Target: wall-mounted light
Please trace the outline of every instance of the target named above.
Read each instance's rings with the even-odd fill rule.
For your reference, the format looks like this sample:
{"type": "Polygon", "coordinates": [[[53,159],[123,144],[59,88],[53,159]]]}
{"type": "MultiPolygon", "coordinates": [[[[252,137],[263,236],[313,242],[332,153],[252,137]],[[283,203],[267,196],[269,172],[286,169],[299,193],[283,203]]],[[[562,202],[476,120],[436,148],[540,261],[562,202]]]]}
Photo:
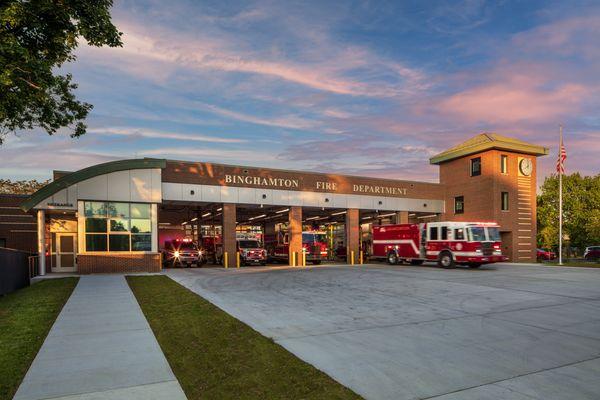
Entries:
{"type": "Polygon", "coordinates": [[[324,200],[325,202],[329,202],[329,198],[325,198],[324,200]]]}
{"type": "Polygon", "coordinates": [[[427,207],[427,203],[424,203],[423,206],[424,207],[426,208],[427,207]]]}
{"type": "Polygon", "coordinates": [[[267,195],[266,194],[262,194],[262,198],[265,199],[267,198],[267,195]]]}
{"type": "Polygon", "coordinates": [[[194,195],[195,193],[195,191],[194,190],[190,190],[190,195],[194,195]]]}
{"type": "Polygon", "coordinates": [[[380,200],[379,202],[378,200],[378,204],[381,205],[384,203],[380,200]]]}

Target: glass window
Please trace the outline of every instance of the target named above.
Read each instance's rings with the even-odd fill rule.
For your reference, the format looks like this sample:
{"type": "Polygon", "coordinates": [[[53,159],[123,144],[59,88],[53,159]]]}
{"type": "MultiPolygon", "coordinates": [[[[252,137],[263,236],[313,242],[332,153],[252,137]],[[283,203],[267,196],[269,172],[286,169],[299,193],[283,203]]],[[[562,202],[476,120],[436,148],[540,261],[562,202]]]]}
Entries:
{"type": "Polygon", "coordinates": [[[455,240],[464,240],[464,230],[462,229],[455,229],[454,233],[455,232],[454,236],[455,240]]]}
{"type": "Polygon", "coordinates": [[[110,222],[110,231],[113,232],[128,232],[129,230],[129,220],[127,219],[111,219],[110,222]]]}
{"type": "Polygon", "coordinates": [[[6,247],[6,239],[4,238],[0,238],[0,247],[6,247]]]}
{"type": "Polygon", "coordinates": [[[468,227],[467,230],[469,238],[469,241],[485,241],[486,239],[485,233],[485,229],[482,227],[468,227]]]}
{"type": "Polygon", "coordinates": [[[488,240],[496,242],[501,241],[501,239],[500,232],[498,227],[489,227],[487,228],[488,234],[488,240]]]}
{"type": "Polygon", "coordinates": [[[509,209],[509,193],[507,192],[501,192],[501,210],[504,211],[508,211],[509,209]]]}
{"type": "Polygon", "coordinates": [[[429,231],[429,240],[438,240],[438,228],[436,227],[431,227],[429,231]]]}
{"type": "Polygon", "coordinates": [[[86,217],[106,217],[107,214],[106,203],[102,202],[85,202],[84,205],[84,213],[86,217]]]}
{"type": "Polygon", "coordinates": [[[454,210],[455,214],[460,214],[464,213],[464,196],[457,196],[459,197],[455,197],[455,203],[454,210]]]}
{"type": "Polygon", "coordinates": [[[508,173],[508,156],[506,155],[501,155],[501,173],[506,174],[508,173]]]}
{"type": "Polygon", "coordinates": [[[107,231],[107,221],[106,219],[98,218],[86,218],[85,223],[85,228],[87,233],[106,233],[107,231]]]}
{"type": "Polygon", "coordinates": [[[481,175],[481,157],[479,157],[471,159],[471,176],[477,176],[481,175]]]}
{"type": "Polygon", "coordinates": [[[126,234],[110,234],[109,237],[109,251],[130,251],[130,236],[126,234]]]}
{"type": "Polygon", "coordinates": [[[131,236],[131,251],[151,251],[151,235],[147,234],[135,234],[131,236]]]}
{"type": "Polygon", "coordinates": [[[85,202],[84,206],[86,245],[86,251],[150,251],[152,227],[151,216],[151,204],[145,204],[110,202],[85,202]]]}
{"type": "Polygon", "coordinates": [[[108,251],[107,244],[107,236],[103,234],[86,234],[86,251],[108,251]]]}
{"type": "Polygon", "coordinates": [[[125,218],[129,218],[129,204],[127,203],[108,203],[108,216],[111,217],[125,218]]]}
{"type": "Polygon", "coordinates": [[[150,219],[151,217],[151,208],[150,204],[131,204],[131,218],[150,219]]]}
{"type": "Polygon", "coordinates": [[[441,228],[441,240],[447,240],[448,238],[448,228],[444,226],[442,227],[441,228]]]}
{"type": "Polygon", "coordinates": [[[151,231],[151,221],[148,219],[132,219],[131,222],[131,232],[134,233],[150,233],[151,231]]]}

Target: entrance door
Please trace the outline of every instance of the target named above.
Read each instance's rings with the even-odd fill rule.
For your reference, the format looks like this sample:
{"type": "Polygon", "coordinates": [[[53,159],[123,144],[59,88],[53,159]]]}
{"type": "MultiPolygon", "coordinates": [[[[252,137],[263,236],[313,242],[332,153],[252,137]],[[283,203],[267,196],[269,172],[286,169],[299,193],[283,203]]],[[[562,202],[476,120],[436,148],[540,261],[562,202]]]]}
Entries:
{"type": "Polygon", "coordinates": [[[53,269],[57,272],[74,272],[76,269],[76,239],[77,235],[74,233],[56,233],[56,267],[53,269]]]}

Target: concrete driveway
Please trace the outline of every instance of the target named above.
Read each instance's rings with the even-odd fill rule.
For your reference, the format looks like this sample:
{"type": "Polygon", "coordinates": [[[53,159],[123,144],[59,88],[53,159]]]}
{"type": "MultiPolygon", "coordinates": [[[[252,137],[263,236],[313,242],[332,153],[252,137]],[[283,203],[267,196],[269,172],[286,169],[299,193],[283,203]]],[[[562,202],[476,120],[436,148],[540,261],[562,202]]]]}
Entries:
{"type": "Polygon", "coordinates": [[[420,267],[372,265],[359,267],[331,266],[300,268],[263,268],[168,270],[168,275],[323,371],[368,399],[545,399],[599,399],[600,393],[600,269],[505,265],[486,266],[479,270],[460,269],[446,270],[431,266],[420,267]]]}

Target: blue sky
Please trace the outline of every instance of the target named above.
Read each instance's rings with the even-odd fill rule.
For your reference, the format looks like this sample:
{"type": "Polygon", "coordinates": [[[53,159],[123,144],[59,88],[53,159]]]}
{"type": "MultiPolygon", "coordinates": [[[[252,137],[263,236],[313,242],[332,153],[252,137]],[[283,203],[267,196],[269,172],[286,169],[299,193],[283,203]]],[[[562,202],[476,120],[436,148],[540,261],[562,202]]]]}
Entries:
{"type": "Polygon", "coordinates": [[[195,1],[116,1],[112,19],[123,34],[124,48],[93,48],[82,43],[77,51],[78,61],[62,67],[79,83],[78,97],[95,105],[88,119],[89,133],[80,139],[70,139],[67,130],[51,137],[40,131],[18,133],[0,147],[0,177],[48,179],[53,169],[72,170],[119,158],[155,157],[364,175],[391,178],[437,181],[437,167],[428,165],[428,157],[481,132],[494,132],[551,147],[551,155],[540,159],[540,176],[553,172],[559,123],[565,124],[568,172],[598,173],[600,169],[600,93],[600,2],[496,1],[437,2],[433,1],[346,2],[304,1],[211,2],[195,1]]]}

